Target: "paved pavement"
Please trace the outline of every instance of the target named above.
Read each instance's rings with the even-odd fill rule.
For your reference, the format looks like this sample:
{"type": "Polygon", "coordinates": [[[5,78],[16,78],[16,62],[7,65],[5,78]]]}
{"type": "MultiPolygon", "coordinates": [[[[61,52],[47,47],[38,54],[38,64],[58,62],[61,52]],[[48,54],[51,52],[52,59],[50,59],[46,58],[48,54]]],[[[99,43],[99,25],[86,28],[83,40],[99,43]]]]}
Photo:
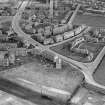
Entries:
{"type": "MultiPolygon", "coordinates": [[[[75,66],[77,66],[83,69],[79,69],[84,75],[87,82],[90,84],[100,88],[105,89],[105,86],[103,86],[97,83],[96,82],[93,78],[92,76],[93,70],[91,73],[90,71],[92,70],[89,70],[89,69],[86,64],[85,66],[83,63],[75,61],[59,54],[49,49],[49,47],[46,47],[36,41],[31,38],[30,37],[29,35],[24,33],[19,26],[19,22],[21,14],[28,2],[26,1],[24,2],[23,3],[21,7],[15,16],[14,16],[12,24],[14,31],[18,33],[19,36],[23,38],[23,39],[27,41],[31,44],[36,45],[36,44],[43,50],[45,50],[50,53],[56,55],[64,60],[70,64],[73,63],[71,64],[75,64],[75,66]]],[[[97,67],[96,63],[99,64],[100,61],[102,58],[104,54],[104,52],[105,48],[102,53],[103,55],[98,57],[97,60],[98,61],[95,62],[93,66],[95,66],[96,65],[97,67]],[[100,59],[99,61],[98,59],[100,59]]],[[[89,17],[86,18],[89,20],[89,17]]],[[[92,69],[94,68],[90,68],[92,69]]]]}

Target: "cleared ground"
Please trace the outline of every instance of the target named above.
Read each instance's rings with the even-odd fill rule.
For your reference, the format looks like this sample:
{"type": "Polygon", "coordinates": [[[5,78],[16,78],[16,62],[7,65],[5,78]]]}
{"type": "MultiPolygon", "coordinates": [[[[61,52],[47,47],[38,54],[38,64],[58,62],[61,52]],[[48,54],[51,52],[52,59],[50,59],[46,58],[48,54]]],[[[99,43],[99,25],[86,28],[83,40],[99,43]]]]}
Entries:
{"type": "Polygon", "coordinates": [[[14,79],[20,78],[24,79],[36,84],[45,86],[54,88],[64,90],[70,92],[72,94],[77,87],[79,84],[80,86],[80,84],[84,77],[82,73],[78,70],[73,67],[68,65],[68,64],[63,65],[63,69],[58,70],[48,65],[44,64],[41,64],[37,59],[35,62],[35,59],[33,63],[29,63],[21,66],[22,67],[18,67],[12,70],[4,72],[1,72],[1,75],[4,77],[8,78],[8,79],[12,77],[14,82],[16,80],[14,79]]]}
{"type": "Polygon", "coordinates": [[[96,70],[96,71],[93,75],[93,76],[96,81],[97,82],[105,86],[105,56],[104,56],[97,69],[96,70]]]}
{"type": "Polygon", "coordinates": [[[105,27],[105,17],[101,16],[97,16],[87,15],[77,15],[74,20],[74,24],[86,24],[90,26],[97,27],[105,27]]]}

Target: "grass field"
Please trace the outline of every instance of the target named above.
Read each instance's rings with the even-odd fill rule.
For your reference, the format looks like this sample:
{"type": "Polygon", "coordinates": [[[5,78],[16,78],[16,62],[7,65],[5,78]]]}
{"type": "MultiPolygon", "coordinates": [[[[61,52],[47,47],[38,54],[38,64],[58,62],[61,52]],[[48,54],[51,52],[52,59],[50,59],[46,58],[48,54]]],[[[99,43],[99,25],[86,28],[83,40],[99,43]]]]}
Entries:
{"type": "Polygon", "coordinates": [[[100,84],[105,86],[105,55],[102,60],[96,70],[94,74],[93,75],[94,78],[96,82],[100,83],[100,84]]]}
{"type": "Polygon", "coordinates": [[[77,15],[74,20],[74,24],[87,24],[88,26],[99,27],[105,27],[105,17],[101,16],[97,16],[87,15],[77,15]]]}

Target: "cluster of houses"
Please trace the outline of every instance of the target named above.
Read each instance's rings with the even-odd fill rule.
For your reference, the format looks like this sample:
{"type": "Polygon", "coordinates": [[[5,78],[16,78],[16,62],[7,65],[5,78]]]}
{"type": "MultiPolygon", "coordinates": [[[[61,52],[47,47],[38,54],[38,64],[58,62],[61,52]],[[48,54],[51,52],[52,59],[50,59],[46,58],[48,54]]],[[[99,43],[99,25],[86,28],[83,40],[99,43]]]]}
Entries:
{"type": "Polygon", "coordinates": [[[105,9],[105,1],[103,0],[96,0],[96,1],[93,6],[94,9],[103,10],[105,9]]]}
{"type": "Polygon", "coordinates": [[[16,58],[16,57],[21,56],[25,56],[29,53],[27,52],[32,52],[32,54],[33,54],[37,53],[33,50],[35,49],[28,49],[27,46],[26,47],[24,41],[23,44],[25,46],[21,46],[17,45],[19,44],[20,41],[21,43],[21,40],[18,40],[20,39],[13,34],[11,37],[11,34],[3,34],[1,30],[0,37],[0,66],[9,66],[11,64],[15,64],[16,58]],[[8,40],[12,37],[13,37],[14,35],[15,39],[16,37],[18,41],[11,42],[8,40]]]}
{"type": "Polygon", "coordinates": [[[59,27],[56,27],[51,30],[49,26],[49,30],[47,29],[46,31],[38,33],[39,34],[34,34],[33,37],[34,35],[33,39],[34,38],[39,42],[44,43],[42,44],[47,45],[57,43],[70,38],[77,35],[83,31],[83,30],[87,28],[88,27],[84,25],[78,26],[77,27],[73,29],[74,28],[70,25],[67,24],[59,27]]]}
{"type": "Polygon", "coordinates": [[[38,50],[34,48],[30,49],[24,48],[11,48],[7,50],[1,50],[0,53],[0,66],[10,66],[10,64],[14,65],[16,62],[16,58],[20,57],[24,57],[30,55],[28,54],[32,54],[35,55],[40,53],[39,50],[38,50]]]}
{"type": "MultiPolygon", "coordinates": [[[[72,11],[71,13],[69,5],[68,7],[64,6],[59,7],[55,12],[53,9],[53,14],[54,18],[52,19],[51,20],[50,14],[50,10],[48,8],[42,7],[38,7],[35,5],[36,6],[32,6],[36,8],[27,7],[23,14],[22,13],[22,17],[24,17],[26,14],[27,19],[26,20],[23,18],[22,18],[24,21],[22,25],[21,26],[24,32],[31,35],[34,38],[38,41],[44,44],[45,45],[51,44],[57,42],[59,42],[72,36],[68,35],[65,34],[69,34],[67,33],[64,34],[66,35],[59,35],[57,34],[62,34],[67,31],[73,28],[72,27],[72,26],[67,24],[69,20],[69,19],[72,15],[72,11]],[[65,14],[65,16],[66,17],[62,18],[64,16],[60,16],[62,15],[65,14]],[[32,12],[33,10],[34,12],[34,13],[32,12]],[[31,17],[30,15],[31,13],[31,17]],[[62,37],[64,36],[64,38],[62,37]]],[[[78,32],[82,29],[79,30],[80,26],[77,31],[76,29],[75,32],[70,32],[73,34],[80,33],[78,32]]],[[[43,5],[45,4],[40,4],[43,5]]]]}
{"type": "Polygon", "coordinates": [[[37,29],[34,28],[33,30],[32,26],[30,27],[28,27],[27,31],[29,32],[30,30],[31,34],[30,34],[32,38],[33,38],[39,42],[45,45],[53,44],[59,42],[63,41],[64,40],[68,39],[79,34],[80,32],[81,34],[81,30],[82,31],[88,27],[86,25],[74,26],[67,24],[63,25],[58,25],[50,26],[46,26],[42,28],[41,27],[37,29]]]}
{"type": "Polygon", "coordinates": [[[7,51],[0,51],[0,66],[9,66],[10,64],[14,64],[15,62],[15,55],[11,53],[10,53],[7,51]]]}
{"type": "Polygon", "coordinates": [[[102,28],[98,29],[95,29],[91,30],[91,32],[86,33],[84,36],[86,41],[90,41],[96,43],[105,43],[105,29],[100,29],[102,28]]]}
{"type": "Polygon", "coordinates": [[[93,29],[84,34],[82,35],[84,36],[79,37],[74,40],[73,41],[70,45],[69,50],[74,53],[81,55],[83,57],[87,57],[90,62],[92,60],[94,56],[93,52],[91,52],[86,48],[82,48],[78,46],[82,45],[80,44],[85,42],[89,43],[87,42],[96,43],[103,43],[102,46],[104,46],[105,40],[105,35],[104,37],[105,33],[105,29],[100,29],[102,28],[98,29],[93,29]]]}

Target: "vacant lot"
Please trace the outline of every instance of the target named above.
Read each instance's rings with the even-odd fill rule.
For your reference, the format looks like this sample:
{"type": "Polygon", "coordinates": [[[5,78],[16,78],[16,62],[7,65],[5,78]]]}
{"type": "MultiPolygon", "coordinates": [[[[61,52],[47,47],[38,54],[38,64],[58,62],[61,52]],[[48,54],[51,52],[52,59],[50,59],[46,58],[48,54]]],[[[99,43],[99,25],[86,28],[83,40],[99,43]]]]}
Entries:
{"type": "MultiPolygon", "coordinates": [[[[37,86],[36,86],[32,85],[34,86],[30,86],[34,88],[32,89],[37,89],[34,91],[38,91],[39,92],[38,86],[42,86],[43,88],[43,86],[50,87],[62,90],[67,91],[72,95],[72,94],[77,87],[78,86],[80,85],[84,77],[82,73],[78,70],[72,66],[71,66],[67,64],[63,64],[63,68],[61,69],[56,69],[48,65],[40,63],[38,58],[38,60],[34,60],[34,62],[26,64],[11,70],[9,70],[5,72],[1,72],[1,74],[0,75],[8,79],[21,85],[22,84],[18,81],[17,83],[17,80],[18,78],[29,81],[30,82],[31,82],[36,85],[37,84],[37,86]],[[10,79],[11,77],[12,79],[12,80],[10,79]]],[[[27,87],[26,84],[25,86],[27,87]]]]}
{"type": "Polygon", "coordinates": [[[2,74],[7,77],[8,77],[8,78],[12,76],[14,79],[18,78],[22,78],[30,81],[33,82],[40,84],[45,85],[49,87],[52,87],[60,89],[71,92],[73,92],[73,91],[77,86],[78,85],[79,85],[83,78],[83,76],[81,72],[78,72],[80,71],[75,69],[75,68],[68,66],[70,65],[65,65],[63,70],[59,70],[50,68],[51,67],[46,67],[46,65],[42,65],[34,62],[33,63],[27,64],[17,68],[14,70],[8,71],[2,74]]]}
{"type": "Polygon", "coordinates": [[[101,16],[97,16],[85,15],[77,15],[74,20],[74,24],[87,24],[88,26],[99,27],[105,27],[105,17],[101,16]]]}

